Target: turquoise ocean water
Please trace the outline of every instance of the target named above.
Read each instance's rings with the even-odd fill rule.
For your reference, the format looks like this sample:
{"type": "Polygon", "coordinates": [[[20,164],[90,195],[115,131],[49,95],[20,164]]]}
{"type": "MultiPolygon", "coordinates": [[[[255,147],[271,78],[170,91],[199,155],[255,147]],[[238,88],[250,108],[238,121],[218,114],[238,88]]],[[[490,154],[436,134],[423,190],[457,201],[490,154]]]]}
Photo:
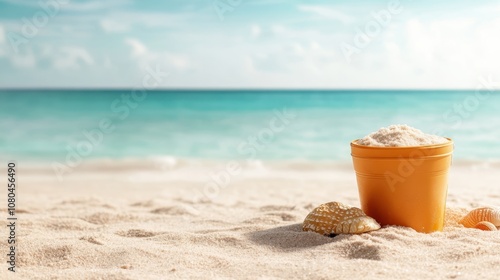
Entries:
{"type": "Polygon", "coordinates": [[[437,133],[455,140],[455,159],[500,159],[500,92],[448,91],[218,91],[153,91],[133,96],[131,90],[14,90],[2,90],[0,94],[0,156],[6,159],[63,161],[67,153],[78,151],[86,158],[94,159],[107,158],[116,159],[170,156],[180,158],[227,159],[255,158],[265,160],[350,160],[350,142],[382,127],[392,124],[407,124],[431,133],[437,133]]]}

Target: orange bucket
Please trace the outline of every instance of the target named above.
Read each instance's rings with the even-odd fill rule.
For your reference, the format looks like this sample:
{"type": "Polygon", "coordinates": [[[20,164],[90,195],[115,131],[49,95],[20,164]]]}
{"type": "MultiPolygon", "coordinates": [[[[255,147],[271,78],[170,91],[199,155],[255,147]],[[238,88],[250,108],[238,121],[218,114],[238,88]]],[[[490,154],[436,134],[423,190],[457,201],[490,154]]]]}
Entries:
{"type": "Polygon", "coordinates": [[[351,142],[351,153],[355,170],[362,210],[383,225],[394,225],[410,227],[419,232],[426,233],[443,230],[448,184],[448,172],[451,165],[453,148],[453,141],[448,138],[449,142],[435,145],[408,147],[378,147],[358,145],[356,140],[351,142]]]}

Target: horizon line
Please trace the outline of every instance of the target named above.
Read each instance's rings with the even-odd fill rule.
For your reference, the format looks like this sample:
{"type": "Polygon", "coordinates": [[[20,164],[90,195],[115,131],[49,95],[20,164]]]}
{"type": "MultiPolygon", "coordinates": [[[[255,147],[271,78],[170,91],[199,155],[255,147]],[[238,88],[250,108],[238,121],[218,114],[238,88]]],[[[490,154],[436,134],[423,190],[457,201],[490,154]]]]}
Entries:
{"type": "MultiPolygon", "coordinates": [[[[184,88],[165,88],[145,89],[148,91],[475,91],[478,89],[456,88],[200,88],[184,88]]],[[[29,90],[46,91],[50,90],[59,91],[77,91],[81,90],[88,91],[93,91],[102,90],[113,91],[134,90],[134,87],[72,87],[4,87],[0,87],[0,91],[25,91],[29,90]]],[[[479,91],[500,91],[500,89],[488,90],[490,89],[482,89],[479,91]]]]}

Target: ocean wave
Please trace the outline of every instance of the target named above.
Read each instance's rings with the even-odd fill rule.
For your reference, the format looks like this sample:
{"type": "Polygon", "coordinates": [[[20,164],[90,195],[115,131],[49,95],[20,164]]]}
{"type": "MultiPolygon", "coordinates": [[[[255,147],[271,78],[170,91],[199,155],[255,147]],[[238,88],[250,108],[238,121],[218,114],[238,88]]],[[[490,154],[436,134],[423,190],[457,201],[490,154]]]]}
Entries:
{"type": "MultiPolygon", "coordinates": [[[[90,159],[84,160],[79,166],[67,166],[74,171],[103,172],[117,171],[158,172],[170,172],[182,170],[212,170],[214,171],[227,169],[228,165],[236,165],[237,167],[246,171],[324,171],[344,169],[352,169],[352,162],[344,160],[334,161],[316,161],[304,159],[288,160],[264,160],[260,159],[252,160],[244,160],[228,159],[230,160],[181,158],[168,155],[140,158],[132,158],[114,159],[110,158],[90,159]]],[[[500,168],[500,160],[461,160],[453,159],[453,166],[463,166],[470,167],[474,169],[500,168]]],[[[24,160],[17,163],[25,170],[42,170],[51,169],[53,162],[24,160]]]]}

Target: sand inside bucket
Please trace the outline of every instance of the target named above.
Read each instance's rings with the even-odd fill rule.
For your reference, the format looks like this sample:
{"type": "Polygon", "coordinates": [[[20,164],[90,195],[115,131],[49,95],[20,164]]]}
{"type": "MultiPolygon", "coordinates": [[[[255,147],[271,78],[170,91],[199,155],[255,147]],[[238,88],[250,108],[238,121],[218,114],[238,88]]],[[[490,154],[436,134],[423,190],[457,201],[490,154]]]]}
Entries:
{"type": "Polygon", "coordinates": [[[449,140],[443,137],[435,135],[427,134],[418,129],[405,125],[393,125],[381,128],[377,131],[372,133],[357,141],[357,144],[367,146],[390,147],[404,147],[419,146],[441,144],[448,142],[449,140]]]}

